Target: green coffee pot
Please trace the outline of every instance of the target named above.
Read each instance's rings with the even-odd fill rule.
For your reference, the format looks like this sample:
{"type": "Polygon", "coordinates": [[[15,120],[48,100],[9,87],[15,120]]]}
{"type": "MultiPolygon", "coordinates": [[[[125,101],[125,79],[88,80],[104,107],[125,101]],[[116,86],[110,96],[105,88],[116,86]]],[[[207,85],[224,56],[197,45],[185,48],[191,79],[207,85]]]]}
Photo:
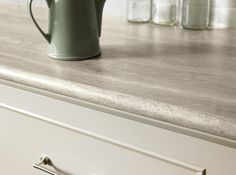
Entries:
{"type": "Polygon", "coordinates": [[[101,34],[102,18],[104,3],[105,5],[105,0],[46,0],[49,10],[49,24],[48,33],[45,33],[40,27],[33,16],[32,7],[33,0],[29,0],[29,9],[30,15],[34,23],[42,35],[47,40],[49,44],[48,55],[53,58],[63,60],[78,60],[91,58],[100,55],[101,53],[99,41],[99,38],[101,34]]]}

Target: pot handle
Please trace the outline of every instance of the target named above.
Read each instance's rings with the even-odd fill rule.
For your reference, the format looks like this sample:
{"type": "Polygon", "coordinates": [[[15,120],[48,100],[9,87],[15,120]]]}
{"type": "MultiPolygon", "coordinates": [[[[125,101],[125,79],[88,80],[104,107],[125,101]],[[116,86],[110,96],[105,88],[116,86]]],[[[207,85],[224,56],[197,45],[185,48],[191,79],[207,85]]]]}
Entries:
{"type": "MultiPolygon", "coordinates": [[[[47,34],[44,32],[38,24],[34,17],[32,10],[32,8],[33,0],[29,0],[28,7],[29,12],[32,19],[35,25],[40,32],[46,40],[50,43],[51,37],[51,35],[49,33],[47,34]]],[[[46,0],[48,4],[49,9],[50,8],[49,1],[52,1],[50,0],[46,0]]]]}

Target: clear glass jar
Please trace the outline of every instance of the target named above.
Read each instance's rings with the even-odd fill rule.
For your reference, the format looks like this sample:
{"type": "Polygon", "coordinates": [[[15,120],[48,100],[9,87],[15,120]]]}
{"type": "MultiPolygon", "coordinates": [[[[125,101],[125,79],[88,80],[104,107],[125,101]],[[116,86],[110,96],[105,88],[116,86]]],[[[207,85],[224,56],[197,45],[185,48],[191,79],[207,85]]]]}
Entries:
{"type": "Polygon", "coordinates": [[[236,28],[236,1],[234,0],[211,0],[210,11],[210,17],[209,28],[236,28]]]}
{"type": "Polygon", "coordinates": [[[127,0],[127,20],[131,22],[148,22],[150,20],[151,14],[151,0],[127,0]]]}
{"type": "Polygon", "coordinates": [[[183,4],[183,0],[179,0],[178,14],[178,24],[180,24],[181,26],[182,20],[182,12],[183,4]]]}
{"type": "Polygon", "coordinates": [[[178,10],[179,0],[153,0],[152,5],[152,20],[155,24],[166,25],[170,25],[172,26],[177,24],[178,20],[178,10]]]}
{"type": "Polygon", "coordinates": [[[210,4],[210,0],[183,0],[182,17],[182,25],[184,28],[191,29],[202,30],[207,28],[209,24],[209,14],[210,4]]]}

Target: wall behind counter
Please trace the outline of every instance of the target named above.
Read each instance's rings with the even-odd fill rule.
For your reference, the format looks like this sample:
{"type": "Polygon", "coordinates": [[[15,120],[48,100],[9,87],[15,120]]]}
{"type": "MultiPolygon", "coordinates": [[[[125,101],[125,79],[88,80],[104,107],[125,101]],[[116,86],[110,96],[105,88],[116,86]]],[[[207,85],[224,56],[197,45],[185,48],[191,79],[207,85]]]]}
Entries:
{"type": "MultiPolygon", "coordinates": [[[[124,17],[126,13],[126,0],[107,0],[106,3],[104,11],[105,15],[106,14],[117,16],[122,16],[124,17]]],[[[17,4],[26,4],[27,2],[27,0],[0,0],[0,3],[17,4]]],[[[46,4],[45,3],[45,0],[35,0],[35,4],[42,5],[46,4]]]]}

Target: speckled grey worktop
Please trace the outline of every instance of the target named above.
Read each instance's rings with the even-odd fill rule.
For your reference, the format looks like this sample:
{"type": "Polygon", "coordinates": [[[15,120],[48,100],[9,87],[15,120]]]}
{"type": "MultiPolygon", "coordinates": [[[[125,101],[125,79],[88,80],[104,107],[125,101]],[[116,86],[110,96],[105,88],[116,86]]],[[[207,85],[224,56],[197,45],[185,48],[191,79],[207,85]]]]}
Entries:
{"type": "MultiPolygon", "coordinates": [[[[0,79],[18,83],[62,95],[131,113],[177,125],[236,141],[236,30],[194,31],[182,30],[178,28],[158,27],[151,24],[131,24],[112,18],[105,18],[101,46],[104,54],[99,58],[89,60],[73,62],[64,62],[51,59],[46,55],[47,44],[32,24],[25,11],[21,8],[9,7],[0,4],[0,79]]],[[[45,24],[47,18],[41,18],[40,23],[45,24]]]]}

